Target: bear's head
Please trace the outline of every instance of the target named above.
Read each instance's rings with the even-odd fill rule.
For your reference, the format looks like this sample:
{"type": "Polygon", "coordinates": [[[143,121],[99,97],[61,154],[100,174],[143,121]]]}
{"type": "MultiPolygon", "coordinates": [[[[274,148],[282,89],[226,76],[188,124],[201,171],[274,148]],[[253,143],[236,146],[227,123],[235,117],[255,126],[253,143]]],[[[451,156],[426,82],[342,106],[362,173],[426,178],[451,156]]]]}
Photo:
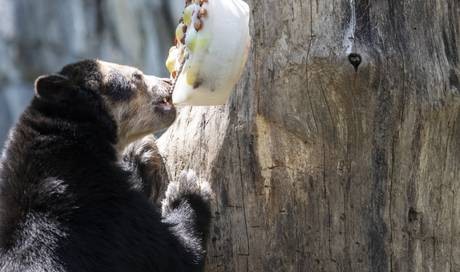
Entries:
{"type": "Polygon", "coordinates": [[[169,80],[146,75],[136,68],[97,60],[85,60],[64,67],[59,73],[41,76],[35,81],[35,98],[50,107],[59,108],[60,114],[65,114],[69,112],[85,115],[89,112],[107,113],[117,126],[117,149],[121,150],[130,143],[144,136],[161,130],[172,124],[176,116],[176,111],[171,102],[171,84],[169,80]]]}

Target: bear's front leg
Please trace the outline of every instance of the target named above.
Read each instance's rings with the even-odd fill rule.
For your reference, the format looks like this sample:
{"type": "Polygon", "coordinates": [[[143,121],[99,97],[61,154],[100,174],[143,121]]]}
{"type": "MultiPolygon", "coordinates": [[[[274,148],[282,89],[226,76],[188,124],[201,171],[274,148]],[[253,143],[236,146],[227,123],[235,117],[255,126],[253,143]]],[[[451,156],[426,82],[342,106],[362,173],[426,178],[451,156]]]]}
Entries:
{"type": "Polygon", "coordinates": [[[153,135],[150,135],[129,145],[123,152],[121,159],[121,164],[124,169],[130,172],[130,181],[134,190],[138,190],[144,194],[155,203],[159,203],[159,198],[164,192],[169,182],[168,175],[162,158],[157,148],[155,139],[153,135]]]}
{"type": "Polygon", "coordinates": [[[170,226],[170,230],[182,245],[186,251],[194,256],[196,267],[201,268],[204,264],[206,243],[209,231],[211,220],[211,201],[213,197],[213,193],[210,184],[205,180],[198,178],[193,170],[182,171],[177,180],[170,182],[162,202],[162,212],[163,222],[170,226]]]}

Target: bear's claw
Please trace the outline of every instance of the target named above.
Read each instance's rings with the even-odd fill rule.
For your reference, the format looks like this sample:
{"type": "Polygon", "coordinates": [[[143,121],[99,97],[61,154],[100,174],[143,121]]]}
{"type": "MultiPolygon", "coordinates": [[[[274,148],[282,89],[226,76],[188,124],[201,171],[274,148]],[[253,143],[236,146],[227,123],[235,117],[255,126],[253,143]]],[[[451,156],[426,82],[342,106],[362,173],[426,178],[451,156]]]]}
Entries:
{"type": "Polygon", "coordinates": [[[195,171],[191,170],[182,171],[177,180],[173,182],[170,182],[166,191],[165,197],[162,202],[162,214],[164,215],[168,214],[177,207],[180,203],[188,198],[193,196],[198,197],[204,202],[209,205],[210,202],[213,198],[213,193],[210,184],[205,180],[197,177],[195,171]]]}

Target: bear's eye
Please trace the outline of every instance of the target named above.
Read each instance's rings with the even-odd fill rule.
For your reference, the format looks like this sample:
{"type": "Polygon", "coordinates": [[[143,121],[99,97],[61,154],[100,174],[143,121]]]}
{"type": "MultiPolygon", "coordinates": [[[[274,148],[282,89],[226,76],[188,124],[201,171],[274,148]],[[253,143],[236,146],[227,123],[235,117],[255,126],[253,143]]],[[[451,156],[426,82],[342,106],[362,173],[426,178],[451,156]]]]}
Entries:
{"type": "Polygon", "coordinates": [[[133,75],[134,80],[138,81],[142,81],[143,79],[143,75],[141,73],[137,72],[136,71],[133,75]]]}

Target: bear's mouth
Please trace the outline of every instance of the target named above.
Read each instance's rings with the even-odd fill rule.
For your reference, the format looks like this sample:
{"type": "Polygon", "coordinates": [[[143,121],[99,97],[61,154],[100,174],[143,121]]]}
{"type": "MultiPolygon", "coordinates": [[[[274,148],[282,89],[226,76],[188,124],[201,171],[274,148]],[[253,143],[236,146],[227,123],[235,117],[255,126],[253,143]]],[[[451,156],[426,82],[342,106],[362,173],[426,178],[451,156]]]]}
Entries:
{"type": "Polygon", "coordinates": [[[155,106],[158,107],[163,110],[168,111],[174,108],[172,101],[172,96],[170,95],[168,96],[163,98],[159,100],[154,103],[155,106]]]}

